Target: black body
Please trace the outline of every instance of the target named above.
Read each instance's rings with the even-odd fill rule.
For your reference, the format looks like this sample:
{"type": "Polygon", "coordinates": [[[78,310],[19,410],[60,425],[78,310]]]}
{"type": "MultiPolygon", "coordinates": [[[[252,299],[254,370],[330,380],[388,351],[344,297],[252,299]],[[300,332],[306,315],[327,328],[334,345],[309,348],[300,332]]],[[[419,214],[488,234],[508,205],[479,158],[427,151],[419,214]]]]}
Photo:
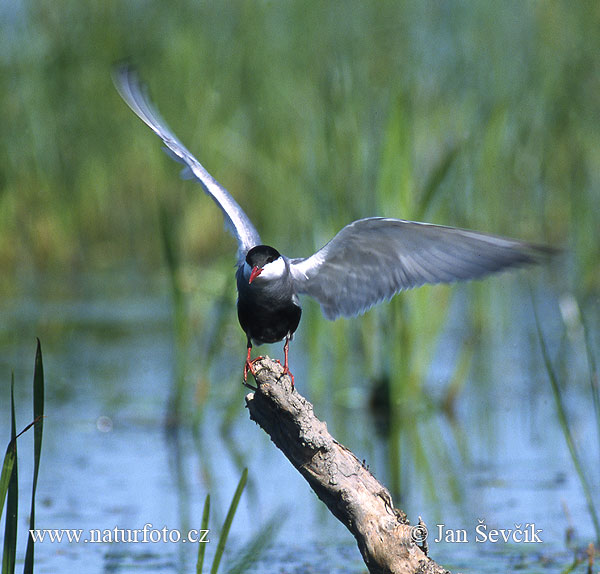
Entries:
{"type": "Polygon", "coordinates": [[[273,306],[264,301],[253,297],[245,297],[239,296],[237,306],[239,323],[249,339],[257,344],[274,343],[282,340],[296,331],[301,317],[301,307],[290,301],[281,305],[273,306]]]}
{"type": "MultiPolygon", "coordinates": [[[[285,270],[282,276],[268,280],[264,279],[258,275],[251,283],[244,274],[244,264],[239,267],[236,275],[238,290],[238,299],[237,306],[239,323],[250,341],[257,344],[278,342],[286,338],[290,338],[297,329],[301,316],[301,309],[289,271],[289,263],[284,260],[285,270]]],[[[266,265],[280,258],[279,252],[274,248],[263,245],[259,245],[250,250],[245,259],[248,269],[262,269],[266,265]]]]}

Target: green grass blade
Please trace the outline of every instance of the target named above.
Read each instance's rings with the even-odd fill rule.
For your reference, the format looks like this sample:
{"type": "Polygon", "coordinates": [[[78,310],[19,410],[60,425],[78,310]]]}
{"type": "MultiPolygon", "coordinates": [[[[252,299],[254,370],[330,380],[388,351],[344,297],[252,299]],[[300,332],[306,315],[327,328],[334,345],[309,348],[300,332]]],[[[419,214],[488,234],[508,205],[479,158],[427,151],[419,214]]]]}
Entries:
{"type": "Polygon", "coordinates": [[[435,167],[427,180],[422,193],[417,212],[414,217],[420,220],[424,218],[426,213],[434,199],[438,190],[441,189],[441,185],[458,155],[459,149],[459,145],[455,145],[449,149],[436,167],[435,167]]]}
{"type": "Polygon", "coordinates": [[[16,459],[16,439],[34,425],[36,420],[28,425],[17,435],[9,443],[4,458],[2,470],[0,474],[0,515],[1,517],[4,506],[12,472],[16,459]]]}
{"type": "Polygon", "coordinates": [[[11,443],[14,454],[14,460],[8,484],[6,509],[5,526],[5,530],[2,565],[2,574],[14,574],[16,554],[18,503],[18,471],[17,458],[15,405],[14,402],[14,373],[11,382],[11,443]]]}
{"type": "MultiPolygon", "coordinates": [[[[570,573],[576,571],[577,567],[581,565],[583,561],[583,558],[580,558],[576,556],[571,564],[567,565],[560,573],[561,574],[572,574],[570,573]]],[[[591,572],[591,569],[586,571],[591,572]]]]}
{"type": "MultiPolygon", "coordinates": [[[[34,431],[34,465],[29,530],[35,529],[35,496],[36,492],[41,454],[43,431],[44,401],[44,378],[41,345],[38,338],[36,352],[33,383],[33,411],[35,424],[34,431]]],[[[28,536],[25,559],[24,570],[24,574],[33,574],[34,552],[34,544],[32,538],[28,536]]]]}
{"type": "Polygon", "coordinates": [[[395,216],[412,217],[414,213],[414,189],[413,144],[412,146],[413,130],[412,122],[413,117],[408,98],[403,94],[398,96],[392,105],[386,127],[376,187],[377,208],[391,217],[395,216]]]}
{"type": "Polygon", "coordinates": [[[224,551],[231,524],[235,515],[240,498],[246,484],[248,471],[246,467],[243,472],[233,497],[221,531],[217,547],[210,574],[216,574],[224,551]]]}
{"type": "Polygon", "coordinates": [[[585,474],[575,445],[567,418],[558,379],[551,362],[545,340],[543,336],[536,307],[532,293],[532,298],[536,327],[542,353],[544,363],[552,389],[560,425],[562,430],[575,468],[581,483],[595,530],[597,543],[600,542],[600,522],[595,507],[590,487],[585,474]]]}
{"type": "MultiPolygon", "coordinates": [[[[207,494],[204,505],[201,524],[201,530],[208,530],[208,525],[210,510],[210,496],[211,495],[207,494]]],[[[196,574],[202,574],[205,553],[206,545],[205,543],[199,543],[197,564],[196,569],[196,574]]]]}
{"type": "Polygon", "coordinates": [[[596,421],[598,440],[600,445],[600,392],[597,366],[592,349],[592,343],[590,339],[590,333],[584,318],[582,316],[582,322],[587,359],[590,378],[590,384],[596,421]]]}
{"type": "Polygon", "coordinates": [[[164,255],[169,275],[173,299],[177,306],[180,302],[180,299],[182,295],[177,276],[180,264],[179,252],[177,246],[176,235],[174,227],[174,218],[169,214],[166,206],[162,203],[159,207],[159,225],[160,237],[164,255]]]}
{"type": "Polygon", "coordinates": [[[16,457],[15,442],[11,440],[7,448],[3,462],[2,470],[0,476],[0,517],[2,514],[10,480],[16,457]]]}
{"type": "Polygon", "coordinates": [[[180,424],[182,419],[185,401],[186,385],[186,380],[184,376],[184,353],[186,333],[186,308],[184,294],[182,290],[179,277],[180,261],[175,225],[175,218],[168,210],[166,204],[159,205],[159,231],[170,283],[173,306],[173,320],[175,340],[174,345],[175,356],[173,382],[169,398],[167,410],[167,425],[176,426],[180,424]]]}
{"type": "Polygon", "coordinates": [[[278,531],[282,525],[286,517],[279,513],[275,513],[270,519],[253,537],[242,554],[237,558],[235,563],[227,570],[227,574],[241,574],[249,569],[274,540],[278,531]]]}

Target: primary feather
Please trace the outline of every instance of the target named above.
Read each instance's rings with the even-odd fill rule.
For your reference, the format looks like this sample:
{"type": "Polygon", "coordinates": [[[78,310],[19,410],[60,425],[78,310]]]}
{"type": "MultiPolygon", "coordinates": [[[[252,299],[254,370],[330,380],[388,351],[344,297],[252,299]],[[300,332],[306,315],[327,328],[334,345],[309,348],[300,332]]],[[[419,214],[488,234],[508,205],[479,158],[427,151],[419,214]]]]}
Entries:
{"type": "Polygon", "coordinates": [[[426,284],[447,283],[478,278],[505,269],[535,262],[544,254],[553,251],[548,248],[488,234],[461,229],[411,221],[383,218],[365,218],[347,225],[324,247],[308,258],[291,260],[291,270],[298,292],[310,295],[321,304],[323,314],[329,319],[360,314],[379,302],[390,298],[397,292],[426,284]]]}
{"type": "Polygon", "coordinates": [[[216,181],[178,139],[173,133],[149,100],[145,89],[141,84],[135,71],[128,66],[121,66],[115,72],[113,77],[115,85],[119,93],[135,114],[159,136],[165,144],[167,153],[174,159],[186,166],[182,172],[183,178],[193,178],[201,183],[205,191],[222,210],[227,227],[238,241],[238,262],[243,262],[246,253],[253,247],[261,243],[259,234],[247,216],[242,209],[225,188],[216,181]]]}

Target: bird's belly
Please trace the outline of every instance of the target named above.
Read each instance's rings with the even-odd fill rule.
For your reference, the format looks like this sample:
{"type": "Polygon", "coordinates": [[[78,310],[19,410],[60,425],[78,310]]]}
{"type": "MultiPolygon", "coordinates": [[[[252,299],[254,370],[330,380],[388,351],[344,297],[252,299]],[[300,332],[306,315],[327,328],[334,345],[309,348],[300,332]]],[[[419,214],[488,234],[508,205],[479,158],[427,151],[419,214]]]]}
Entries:
{"type": "Polygon", "coordinates": [[[268,307],[254,303],[245,303],[238,301],[238,318],[241,326],[247,335],[257,344],[278,342],[285,338],[288,334],[293,334],[297,328],[301,315],[301,308],[294,303],[290,303],[283,306],[273,307],[268,307]]]}

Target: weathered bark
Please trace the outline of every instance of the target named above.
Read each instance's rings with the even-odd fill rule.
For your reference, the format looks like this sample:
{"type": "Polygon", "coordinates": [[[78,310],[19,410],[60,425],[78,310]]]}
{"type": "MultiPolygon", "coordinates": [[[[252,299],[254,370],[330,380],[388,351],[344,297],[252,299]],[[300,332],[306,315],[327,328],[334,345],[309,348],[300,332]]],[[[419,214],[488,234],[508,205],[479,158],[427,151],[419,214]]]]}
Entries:
{"type": "Polygon", "coordinates": [[[315,417],[312,404],[292,389],[290,376],[282,376],[283,369],[278,362],[265,358],[255,363],[257,390],[248,394],[245,399],[251,419],[258,423],[306,480],[317,495],[354,536],[370,574],[408,574],[423,573],[440,574],[449,572],[425,555],[426,547],[416,545],[425,542],[426,530],[423,524],[411,526],[404,512],[394,508],[390,493],[349,450],[335,440],[327,430],[326,424],[315,417]]]}

